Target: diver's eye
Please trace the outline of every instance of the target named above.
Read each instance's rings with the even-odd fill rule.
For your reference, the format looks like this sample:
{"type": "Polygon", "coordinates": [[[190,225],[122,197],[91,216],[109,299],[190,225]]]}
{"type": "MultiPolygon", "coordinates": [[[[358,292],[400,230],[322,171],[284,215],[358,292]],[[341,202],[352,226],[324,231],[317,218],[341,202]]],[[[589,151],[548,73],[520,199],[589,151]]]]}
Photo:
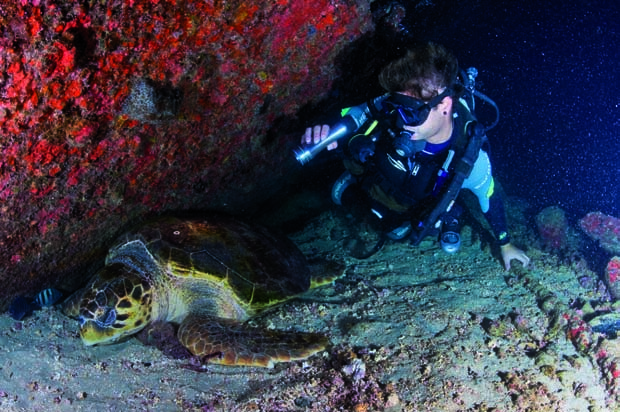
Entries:
{"type": "Polygon", "coordinates": [[[112,308],[108,308],[102,315],[98,317],[95,321],[100,327],[106,327],[110,326],[115,322],[117,315],[116,310],[112,308]]]}

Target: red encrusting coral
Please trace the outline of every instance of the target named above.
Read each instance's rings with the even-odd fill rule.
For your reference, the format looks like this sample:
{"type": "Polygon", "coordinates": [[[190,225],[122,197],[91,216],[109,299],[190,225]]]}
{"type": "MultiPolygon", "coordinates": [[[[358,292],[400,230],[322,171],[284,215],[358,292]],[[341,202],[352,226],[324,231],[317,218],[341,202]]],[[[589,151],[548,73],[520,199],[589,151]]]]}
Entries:
{"type": "Polygon", "coordinates": [[[613,257],[608,263],[607,267],[606,269],[608,278],[610,282],[610,283],[614,283],[618,281],[620,276],[620,258],[618,257],[613,257]]]}
{"type": "Polygon", "coordinates": [[[249,194],[263,181],[284,172],[293,142],[283,140],[265,143],[263,138],[278,116],[293,116],[302,105],[325,94],[336,75],[334,57],[351,40],[371,28],[367,1],[319,0],[313,2],[286,0],[256,4],[241,1],[111,0],[105,2],[40,0],[2,4],[0,15],[0,125],[2,152],[0,156],[0,257],[3,261],[4,297],[55,281],[62,273],[69,274],[89,261],[124,224],[145,214],[182,209],[207,209],[233,188],[249,194]],[[142,102],[148,110],[139,113],[128,109],[126,102],[142,87],[149,97],[142,102]]]}
{"type": "Polygon", "coordinates": [[[586,353],[591,349],[593,342],[592,335],[592,331],[590,327],[581,317],[567,313],[562,316],[567,323],[567,337],[580,352],[586,353]]]}
{"type": "Polygon", "coordinates": [[[620,401],[620,346],[616,340],[603,340],[594,356],[594,358],[599,367],[608,392],[611,398],[616,402],[620,401]]]}
{"type": "Polygon", "coordinates": [[[598,365],[609,396],[616,403],[620,401],[620,342],[616,339],[603,339],[600,335],[593,331],[589,324],[584,321],[581,316],[573,313],[566,313],[562,315],[567,324],[566,329],[568,338],[581,355],[588,356],[592,362],[598,365]]]}

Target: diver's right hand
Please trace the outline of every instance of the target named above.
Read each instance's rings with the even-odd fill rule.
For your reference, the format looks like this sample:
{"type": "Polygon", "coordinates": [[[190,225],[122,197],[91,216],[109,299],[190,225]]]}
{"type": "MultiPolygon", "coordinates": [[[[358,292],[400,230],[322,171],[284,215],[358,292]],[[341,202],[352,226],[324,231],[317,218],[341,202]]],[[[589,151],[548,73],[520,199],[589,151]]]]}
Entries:
{"type": "MultiPolygon", "coordinates": [[[[302,137],[301,141],[302,145],[309,145],[313,143],[316,144],[323,140],[329,135],[330,127],[327,125],[315,125],[314,127],[310,127],[306,129],[305,133],[302,137]]],[[[327,150],[331,150],[336,149],[338,145],[337,141],[327,146],[327,150]]]]}
{"type": "Polygon", "coordinates": [[[502,257],[506,271],[510,270],[511,266],[511,261],[514,260],[520,261],[523,265],[524,268],[528,266],[530,259],[522,250],[516,247],[510,243],[509,243],[500,247],[502,257]]]}

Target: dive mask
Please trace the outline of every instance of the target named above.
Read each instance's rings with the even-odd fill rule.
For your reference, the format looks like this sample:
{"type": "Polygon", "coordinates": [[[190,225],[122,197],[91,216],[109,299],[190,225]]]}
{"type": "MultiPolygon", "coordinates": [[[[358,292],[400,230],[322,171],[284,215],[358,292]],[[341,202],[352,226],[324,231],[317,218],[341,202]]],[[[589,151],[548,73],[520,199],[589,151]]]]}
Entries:
{"type": "Polygon", "coordinates": [[[392,121],[394,126],[401,130],[405,126],[418,126],[426,121],[430,113],[431,109],[438,105],[446,96],[450,96],[453,92],[451,88],[446,88],[444,91],[427,102],[399,93],[394,93],[382,102],[384,111],[392,121]]]}

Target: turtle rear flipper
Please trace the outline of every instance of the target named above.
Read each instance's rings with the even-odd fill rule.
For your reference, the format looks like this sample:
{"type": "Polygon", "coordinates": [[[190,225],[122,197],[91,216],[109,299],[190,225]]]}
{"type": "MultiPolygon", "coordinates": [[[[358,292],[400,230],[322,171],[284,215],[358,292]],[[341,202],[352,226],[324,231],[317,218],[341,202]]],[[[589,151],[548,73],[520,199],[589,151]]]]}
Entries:
{"type": "Polygon", "coordinates": [[[181,323],[178,333],[179,341],[195,355],[202,357],[209,362],[223,365],[238,366],[255,366],[272,368],[274,363],[305,359],[324,349],[329,343],[326,337],[318,334],[266,330],[248,326],[233,320],[225,319],[218,319],[197,315],[190,315],[181,323]]]}

